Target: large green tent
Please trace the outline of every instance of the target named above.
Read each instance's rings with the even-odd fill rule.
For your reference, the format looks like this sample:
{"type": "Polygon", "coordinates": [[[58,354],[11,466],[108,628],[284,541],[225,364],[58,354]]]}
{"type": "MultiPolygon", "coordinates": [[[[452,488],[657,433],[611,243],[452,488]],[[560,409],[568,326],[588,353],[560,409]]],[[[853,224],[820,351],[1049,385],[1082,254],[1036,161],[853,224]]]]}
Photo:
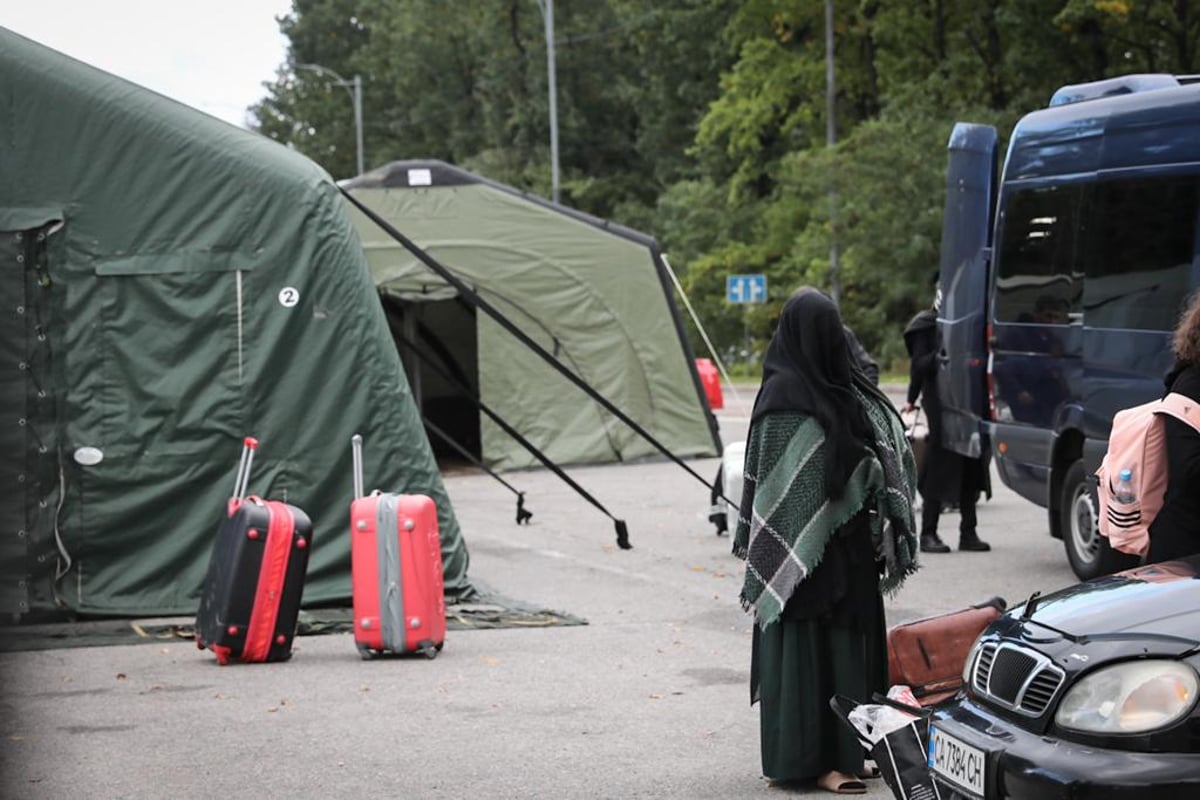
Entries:
{"type": "Polygon", "coordinates": [[[364,435],[367,488],[430,494],[438,504],[447,595],[469,595],[466,549],[444,489],[344,200],[327,173],[293,151],[55,52],[0,27],[0,275],[0,385],[4,394],[0,467],[0,613],[16,616],[56,611],[115,616],[193,613],[214,534],[233,486],[242,438],[252,434],[262,441],[249,483],[252,492],[300,505],[315,521],[314,545],[304,597],[306,606],[342,603],[350,597],[348,508],[352,494],[350,437],[364,435]]]}
{"type": "MultiPolygon", "coordinates": [[[[654,238],[542,199],[438,161],[395,161],[342,184],[343,188],[469,286],[512,323],[679,457],[719,454],[720,440],[676,307],[668,269],[654,238]]],[[[494,469],[533,466],[535,457],[467,398],[474,395],[555,462],[570,464],[626,460],[656,454],[658,449],[568,380],[491,317],[481,312],[366,215],[351,209],[416,396],[427,419],[494,469]]]]}

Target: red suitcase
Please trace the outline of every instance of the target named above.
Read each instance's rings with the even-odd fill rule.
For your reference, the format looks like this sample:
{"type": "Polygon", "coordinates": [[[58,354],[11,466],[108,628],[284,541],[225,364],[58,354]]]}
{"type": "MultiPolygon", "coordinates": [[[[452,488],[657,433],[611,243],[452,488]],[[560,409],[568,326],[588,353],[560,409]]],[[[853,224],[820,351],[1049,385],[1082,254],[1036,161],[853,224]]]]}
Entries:
{"type": "Polygon", "coordinates": [[[232,499],[228,502],[226,516],[217,533],[195,623],[195,639],[199,649],[211,649],[222,666],[234,658],[246,662],[286,661],[290,657],[307,567],[312,534],[311,520],[300,508],[276,501],[266,501],[256,496],[244,497],[257,440],[246,437],[232,499]]]}
{"type": "Polygon", "coordinates": [[[355,498],[350,509],[351,529],[352,589],[356,646],[363,658],[371,658],[382,653],[405,654],[420,652],[432,659],[443,648],[446,630],[443,576],[436,507],[432,499],[423,495],[387,494],[376,491],[364,496],[362,469],[362,437],[356,434],[352,439],[355,498]]]}

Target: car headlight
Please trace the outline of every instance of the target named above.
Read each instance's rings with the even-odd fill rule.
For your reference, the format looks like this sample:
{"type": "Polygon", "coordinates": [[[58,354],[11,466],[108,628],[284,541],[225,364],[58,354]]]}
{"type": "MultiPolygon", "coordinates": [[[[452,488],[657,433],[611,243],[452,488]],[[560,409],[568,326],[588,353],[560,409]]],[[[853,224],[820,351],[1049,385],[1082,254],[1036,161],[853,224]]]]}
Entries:
{"type": "Polygon", "coordinates": [[[1176,661],[1149,660],[1122,663],[1100,669],[1082,678],[1067,692],[1059,706],[1055,719],[1057,725],[1064,728],[1091,733],[1140,733],[1168,727],[1186,715],[1195,704],[1200,679],[1190,666],[1176,661]]]}

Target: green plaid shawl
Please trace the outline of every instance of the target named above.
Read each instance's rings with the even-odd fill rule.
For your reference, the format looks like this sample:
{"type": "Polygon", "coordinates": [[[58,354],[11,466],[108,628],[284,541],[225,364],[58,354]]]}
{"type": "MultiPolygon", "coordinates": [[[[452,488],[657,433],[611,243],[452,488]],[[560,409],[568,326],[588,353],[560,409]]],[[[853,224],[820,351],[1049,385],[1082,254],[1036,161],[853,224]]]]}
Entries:
{"type": "Polygon", "coordinates": [[[856,466],[841,498],[833,502],[824,493],[824,433],[816,419],[796,413],[771,413],[754,423],[747,442],[742,509],[734,538],[734,553],[748,561],[740,600],[747,610],[752,609],[762,627],[777,619],[796,586],[819,565],[830,536],[865,507],[871,512],[869,519],[878,557],[884,562],[879,586],[883,592],[894,592],[916,568],[917,543],[912,505],[916,482],[915,463],[898,415],[876,398],[857,393],[875,430],[875,441],[856,466]]]}

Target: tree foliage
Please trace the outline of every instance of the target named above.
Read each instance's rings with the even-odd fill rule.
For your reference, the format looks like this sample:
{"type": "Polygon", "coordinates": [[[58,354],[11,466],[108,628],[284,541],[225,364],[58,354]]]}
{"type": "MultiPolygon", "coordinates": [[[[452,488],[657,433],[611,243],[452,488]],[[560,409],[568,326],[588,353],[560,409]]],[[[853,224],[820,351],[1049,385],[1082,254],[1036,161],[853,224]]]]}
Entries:
{"type": "MultiPolygon", "coordinates": [[[[1043,105],[1058,86],[1137,72],[1195,73],[1200,35],[1200,8],[1177,0],[834,0],[836,144],[827,143],[825,0],[556,0],[554,7],[561,202],[657,235],[721,357],[757,353],[770,334],[782,300],[801,283],[831,289],[836,278],[845,317],[883,363],[904,356],[899,334],[911,314],[927,302],[927,277],[938,261],[947,135],[957,119],[994,124],[1004,136],[1018,116],[1043,105]],[[759,272],[768,275],[771,303],[735,308],[723,301],[726,275],[759,272]]],[[[547,50],[541,0],[296,0],[280,25],[290,43],[287,61],[252,112],[262,133],[306,153],[340,179],[355,172],[354,122],[348,89],[339,82],[362,77],[366,168],[400,159],[439,158],[543,196],[551,195],[547,50]]]]}

